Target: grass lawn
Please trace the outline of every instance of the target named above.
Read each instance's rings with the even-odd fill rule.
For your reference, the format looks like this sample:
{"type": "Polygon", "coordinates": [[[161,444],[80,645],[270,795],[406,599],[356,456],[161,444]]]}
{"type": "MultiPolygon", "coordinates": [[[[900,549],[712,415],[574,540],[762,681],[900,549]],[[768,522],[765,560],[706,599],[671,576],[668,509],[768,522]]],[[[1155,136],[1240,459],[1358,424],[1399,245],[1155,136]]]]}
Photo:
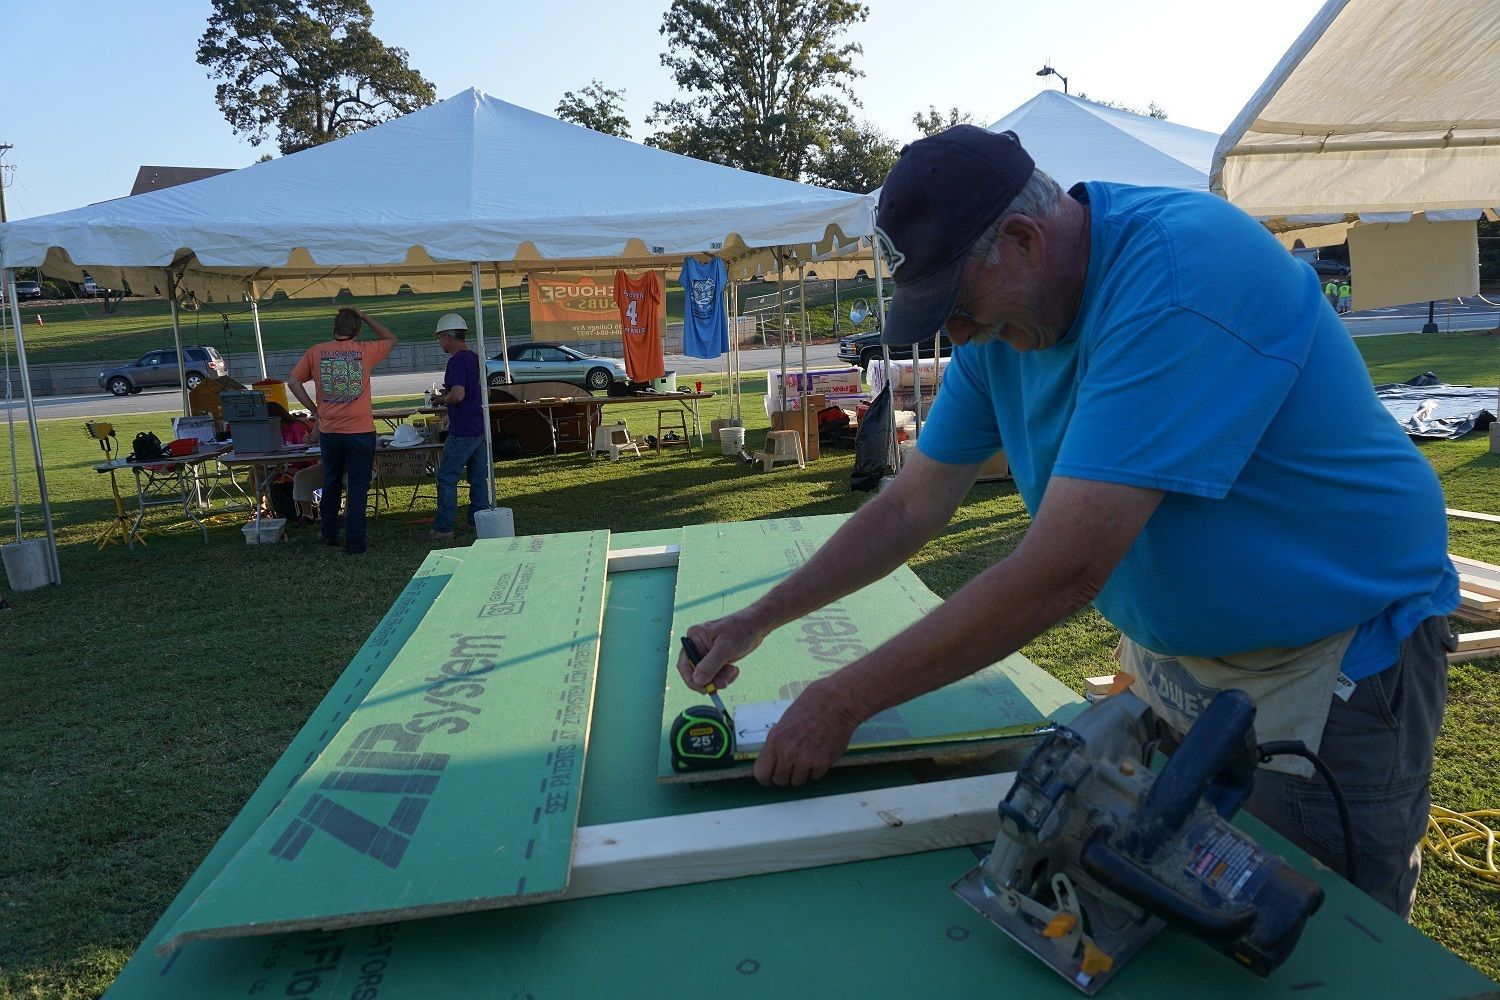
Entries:
{"type": "MultiPolygon", "coordinates": [[[[190,524],[151,532],[146,549],[96,551],[91,541],[111,512],[108,482],[89,468],[100,452],[75,419],[41,424],[65,586],[10,596],[14,609],[0,615],[0,928],[0,997],[85,997],[100,994],[220,834],[432,547],[420,539],[432,501],[404,513],[408,490],[395,489],[396,511],[371,520],[371,552],[357,560],[317,544],[315,530],[301,529],[287,545],[246,547],[237,514],[212,524],[208,546],[190,524]]],[[[728,462],[712,447],[705,453],[609,463],[574,455],[521,459],[499,465],[499,496],[524,534],[601,528],[628,531],[706,522],[853,511],[865,497],[848,493],[851,453],[831,451],[804,471],[782,466],[768,476],[728,462]]],[[[1467,811],[1500,803],[1500,659],[1455,665],[1434,782],[1435,801],[1467,811]]],[[[945,532],[912,560],[915,571],[936,592],[945,596],[1014,547],[1030,522],[1012,485],[978,484],[945,532]]],[[[1414,923],[1496,980],[1500,977],[1500,894],[1463,881],[1437,860],[1425,867],[1414,923]]],[[[1449,381],[1494,384],[1499,366],[1493,339],[1389,337],[1358,341],[1380,382],[1431,369],[1449,381]]],[[[1111,671],[1116,632],[1090,609],[1061,624],[1024,650],[1034,661],[1080,691],[1083,677],[1111,671]]],[[[1500,512],[1500,457],[1489,455],[1482,434],[1464,441],[1422,444],[1455,507],[1500,512]]],[[[1454,521],[1451,547],[1461,554],[1500,563],[1500,525],[1454,521]]],[[[161,414],[115,418],[121,442],[165,422],[161,414]]],[[[615,409],[640,432],[656,420],[650,403],[615,409]]],[[[765,425],[757,399],[765,386],[746,380],[752,438],[765,425]]],[[[39,525],[33,490],[22,477],[28,527],[39,525]]],[[[9,476],[0,483],[0,509],[9,510],[9,476]]],[[[704,409],[704,421],[724,414],[717,398],[704,409]]]]}

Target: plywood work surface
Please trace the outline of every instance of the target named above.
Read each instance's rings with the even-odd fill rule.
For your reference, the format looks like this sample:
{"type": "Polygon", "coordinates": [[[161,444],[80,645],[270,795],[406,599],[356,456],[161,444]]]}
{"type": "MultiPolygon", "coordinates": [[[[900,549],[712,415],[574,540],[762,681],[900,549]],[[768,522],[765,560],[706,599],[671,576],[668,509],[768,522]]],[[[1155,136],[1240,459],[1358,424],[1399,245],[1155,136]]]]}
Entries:
{"type": "MultiPolygon", "coordinates": [[[[282,793],[316,755],[346,698],[357,701],[444,585],[455,561],[473,550],[449,549],[450,557],[431,556],[373,635],[112,985],[108,1000],[221,1000],[226,997],[300,997],[423,1000],[432,997],[651,997],[712,994],[726,998],[984,996],[1001,983],[1017,997],[1076,998],[1079,993],[954,897],[946,887],[977,861],[974,850],[956,849],[720,882],[363,927],[194,942],[163,958],[150,948],[258,828],[282,793]],[[681,938],[683,914],[733,914],[734,932],[686,957],[669,943],[681,938]]],[[[1476,996],[1494,990],[1488,980],[1251,819],[1241,821],[1261,843],[1325,886],[1329,896],[1288,963],[1268,980],[1257,979],[1197,942],[1168,930],[1111,985],[1111,996],[1127,997],[1201,996],[1205,983],[1232,1000],[1476,996]]],[[[638,682],[659,674],[671,613],[671,569],[654,569],[612,578],[584,791],[584,825],[783,800],[817,792],[762,788],[750,781],[701,787],[660,785],[653,780],[660,691],[638,682]],[[654,647],[655,664],[638,661],[643,642],[654,647]]],[[[895,765],[841,770],[816,785],[844,791],[878,773],[886,785],[910,778],[895,765]]],[[[663,539],[627,537],[621,544],[664,544],[663,539]]]]}
{"type": "MultiPolygon", "coordinates": [[[[715,780],[749,773],[749,763],[733,769],[678,774],[671,767],[667,738],[673,719],[687,706],[707,701],[687,687],[676,671],[677,640],[690,626],[742,609],[802,565],[845,520],[841,515],[691,526],[682,530],[671,643],[667,656],[658,777],[666,782],[715,780]]],[[[856,732],[846,764],[865,759],[929,756],[932,747],[962,744],[1033,732],[1063,707],[1076,712],[1077,695],[1017,654],[959,682],[872,717],[856,732]]],[[[737,705],[792,700],[811,683],[838,670],[902,631],[941,602],[905,565],[870,586],[778,630],[740,664],[740,679],[721,693],[732,716],[737,705]]]]}
{"type": "Polygon", "coordinates": [[[355,925],[499,906],[559,896],[566,887],[579,803],[601,628],[608,533],[596,532],[478,541],[460,567],[381,677],[266,820],[170,932],[165,947],[192,939],[355,925]]]}

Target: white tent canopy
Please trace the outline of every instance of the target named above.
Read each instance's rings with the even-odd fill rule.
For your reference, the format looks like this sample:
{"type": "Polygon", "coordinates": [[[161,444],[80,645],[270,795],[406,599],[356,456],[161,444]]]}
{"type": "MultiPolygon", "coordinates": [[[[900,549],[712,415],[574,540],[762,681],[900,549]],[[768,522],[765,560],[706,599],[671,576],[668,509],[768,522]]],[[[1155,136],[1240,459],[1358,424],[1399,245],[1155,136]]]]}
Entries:
{"type": "Polygon", "coordinates": [[[1402,222],[1423,211],[1430,222],[1471,220],[1500,204],[1500,3],[1489,0],[1330,0],[1317,14],[1220,139],[1214,155],[1212,189],[1278,230],[1360,221],[1376,223],[1402,222]]]}
{"type": "MultiPolygon", "coordinates": [[[[638,145],[507,104],[471,89],[453,98],[338,141],[194,183],[0,226],[0,273],[13,282],[13,268],[39,265],[49,274],[78,280],[84,269],[106,287],[161,288],[175,305],[184,290],[204,299],[266,296],[279,289],[290,295],[374,294],[473,286],[478,349],[484,345],[480,288],[517,282],[523,272],[580,266],[639,268],[677,266],[687,254],[712,254],[725,260],[734,279],[781,267],[773,247],[807,260],[874,232],[871,198],[767,177],[638,145]]],[[[61,582],[22,336],[17,342],[54,584],[61,582]]],[[[11,316],[19,328],[19,311],[12,299],[11,316]]]]}
{"type": "MultiPolygon", "coordinates": [[[[1209,168],[1217,135],[1133,112],[1113,108],[1046,89],[987,127],[992,132],[1014,131],[1039,168],[1056,180],[1065,190],[1077,182],[1089,180],[1207,190],[1209,168]]],[[[879,188],[869,196],[878,200],[879,188]]]]}
{"type": "Polygon", "coordinates": [[[991,132],[1015,131],[1038,166],[1066,189],[1079,181],[1098,180],[1143,185],[1207,190],[1209,167],[1217,135],[1159,119],[1109,107],[1046,89],[988,127],[991,132]]]}
{"type": "MultiPolygon", "coordinates": [[[[992,132],[1014,131],[1037,166],[1065,188],[1086,180],[1207,190],[1208,171],[1217,135],[1137,113],[1109,107],[1052,90],[1044,90],[987,127],[992,132]]],[[[878,202],[879,188],[867,197],[878,202]]]]}
{"type": "Polygon", "coordinates": [[[251,279],[262,296],[275,289],[324,296],[345,286],[357,294],[455,288],[469,278],[469,261],[493,262],[516,281],[525,270],[558,269],[580,262],[641,266],[676,264],[689,252],[723,256],[737,278],[772,268],[771,257],[755,251],[772,246],[804,246],[803,257],[872,232],[867,197],[819,188],[699,161],[572,125],[471,91],[338,141],[194,183],[0,226],[0,267],[41,266],[50,274],[78,278],[85,269],[99,281],[118,287],[120,276],[143,288],[161,285],[161,268],[181,272],[180,284],[202,296],[237,297],[251,279]]]}

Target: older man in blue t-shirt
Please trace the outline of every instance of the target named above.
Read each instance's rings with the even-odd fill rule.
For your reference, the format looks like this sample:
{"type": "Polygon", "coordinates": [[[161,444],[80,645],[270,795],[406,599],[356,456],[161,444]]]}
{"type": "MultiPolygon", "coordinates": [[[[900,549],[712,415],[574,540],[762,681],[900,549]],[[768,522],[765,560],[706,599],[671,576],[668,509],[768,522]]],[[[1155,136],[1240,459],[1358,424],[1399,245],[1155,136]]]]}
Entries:
{"type": "MultiPolygon", "coordinates": [[[[883,339],[893,345],[928,339],[944,325],[957,348],[911,462],[800,570],[749,608],[688,630],[704,653],[697,671],[684,658],[678,667],[695,687],[732,682],[740,659],[771,631],[893,570],[944,528],[985,461],[1002,447],[1034,524],[1018,547],[892,641],[806,690],[773,731],[754,769],[762,783],[799,784],[826,772],[864,719],[997,661],[1089,602],[1121,631],[1120,667],[1170,730],[1180,737],[1218,690],[1240,688],[1256,701],[1259,740],[1300,740],[1329,763],[1351,805],[1361,886],[1393,911],[1410,913],[1428,808],[1428,781],[1446,690],[1447,614],[1458,605],[1458,580],[1447,558],[1444,504],[1434,471],[1377,402],[1364,365],[1312,274],[1245,213],[1208,194],[1090,182],[1065,193],[1033,163],[1015,135],[959,126],[906,147],[882,190],[876,232],[898,285],[883,339]],[[1215,274],[1235,277],[1204,295],[1215,274]]],[[[1344,844],[1331,795],[1304,760],[1286,756],[1260,769],[1250,810],[1315,856],[1342,871],[1344,844]]]]}
{"type": "Polygon", "coordinates": [[[470,498],[467,521],[472,528],[475,512],[489,508],[491,477],[491,460],[486,450],[484,433],[485,403],[479,357],[466,343],[467,324],[459,313],[447,313],[438,320],[434,335],[448,358],[445,370],[443,391],[433,397],[433,404],[447,406],[449,425],[437,474],[437,510],[432,528],[427,537],[431,540],[449,540],[454,537],[457,518],[457,482],[466,472],[470,498]]]}

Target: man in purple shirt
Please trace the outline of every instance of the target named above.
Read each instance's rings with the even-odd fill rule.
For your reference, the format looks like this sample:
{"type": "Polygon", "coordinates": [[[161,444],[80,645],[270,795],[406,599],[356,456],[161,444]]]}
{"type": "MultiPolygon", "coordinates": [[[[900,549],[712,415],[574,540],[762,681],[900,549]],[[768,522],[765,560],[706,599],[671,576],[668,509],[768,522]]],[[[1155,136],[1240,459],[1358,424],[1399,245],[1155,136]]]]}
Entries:
{"type": "Polygon", "coordinates": [[[449,357],[444,374],[444,391],[433,397],[433,404],[448,406],[449,428],[437,474],[437,510],[428,540],[451,540],[455,533],[457,510],[457,482],[466,469],[470,492],[470,502],[467,519],[472,528],[476,511],[489,508],[490,461],[485,452],[484,424],[485,410],[479,357],[466,343],[467,325],[461,314],[449,313],[438,319],[434,336],[449,357]]]}

